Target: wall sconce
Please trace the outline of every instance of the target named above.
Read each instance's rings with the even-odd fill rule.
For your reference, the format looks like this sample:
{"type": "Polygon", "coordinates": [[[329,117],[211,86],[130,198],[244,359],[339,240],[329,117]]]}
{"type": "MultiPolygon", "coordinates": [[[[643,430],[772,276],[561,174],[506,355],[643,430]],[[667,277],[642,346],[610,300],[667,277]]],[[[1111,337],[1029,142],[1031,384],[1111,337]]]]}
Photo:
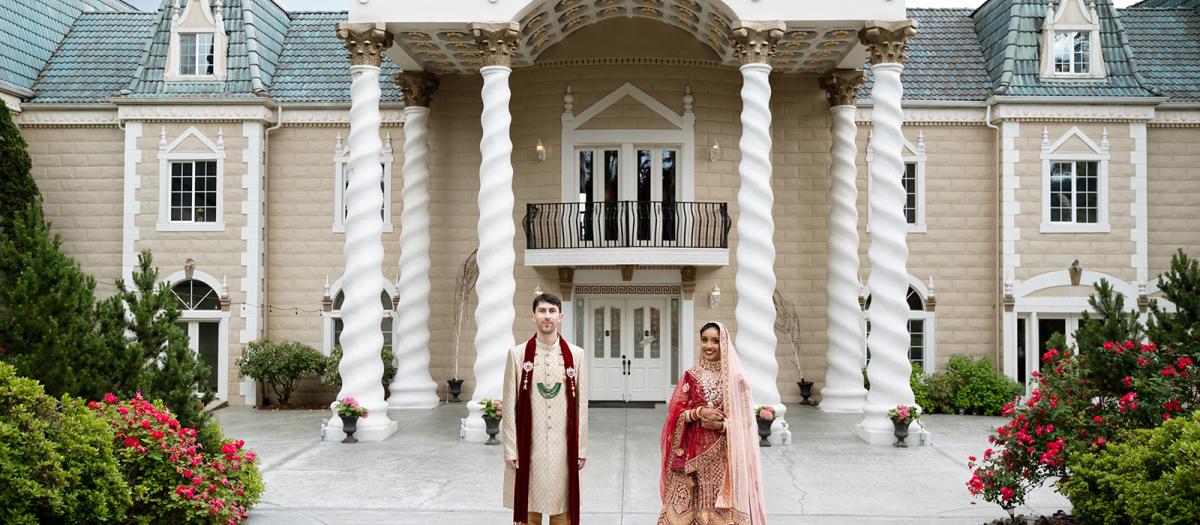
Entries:
{"type": "Polygon", "coordinates": [[[714,283],[714,287],[710,293],[709,300],[709,309],[715,309],[719,306],[721,294],[720,288],[718,283],[714,283]]]}
{"type": "Polygon", "coordinates": [[[542,288],[540,286],[540,281],[539,283],[535,288],[533,292],[535,296],[539,296],[543,294],[544,292],[542,288]]]}
{"type": "Polygon", "coordinates": [[[710,149],[710,153],[709,158],[710,162],[715,162],[720,158],[720,154],[721,150],[718,142],[714,142],[710,149]]]}
{"type": "Polygon", "coordinates": [[[1071,265],[1068,269],[1070,280],[1072,285],[1079,285],[1083,269],[1078,259],[1075,259],[1071,265]]]}
{"type": "Polygon", "coordinates": [[[539,139],[535,147],[536,156],[539,161],[545,161],[547,156],[546,149],[544,145],[540,139],[539,139]]]}

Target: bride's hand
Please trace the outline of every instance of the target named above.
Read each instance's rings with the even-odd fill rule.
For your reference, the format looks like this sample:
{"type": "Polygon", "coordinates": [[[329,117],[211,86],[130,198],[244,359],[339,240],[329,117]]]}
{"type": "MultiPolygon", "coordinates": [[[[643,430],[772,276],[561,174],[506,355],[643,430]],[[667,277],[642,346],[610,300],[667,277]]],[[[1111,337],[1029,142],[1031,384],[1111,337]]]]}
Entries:
{"type": "Polygon", "coordinates": [[[720,421],[711,421],[705,420],[701,422],[702,428],[715,431],[721,431],[724,427],[724,422],[720,421]]]}
{"type": "Polygon", "coordinates": [[[700,409],[699,416],[702,421],[719,422],[723,421],[725,416],[719,409],[705,407],[700,409]]]}

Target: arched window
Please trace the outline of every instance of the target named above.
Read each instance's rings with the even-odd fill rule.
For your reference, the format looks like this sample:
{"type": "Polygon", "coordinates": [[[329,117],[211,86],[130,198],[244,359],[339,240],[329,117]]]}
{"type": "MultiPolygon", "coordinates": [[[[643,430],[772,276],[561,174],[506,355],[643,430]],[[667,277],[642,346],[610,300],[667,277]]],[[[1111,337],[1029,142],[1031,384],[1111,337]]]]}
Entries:
{"type": "Polygon", "coordinates": [[[179,309],[184,310],[221,310],[220,298],[213,288],[198,280],[184,280],[171,287],[172,292],[179,301],[179,309]]]}
{"type": "Polygon", "coordinates": [[[226,389],[222,379],[226,376],[227,340],[224,334],[229,313],[224,311],[220,295],[213,287],[197,279],[186,279],[171,285],[171,291],[177,300],[181,313],[177,324],[188,334],[189,346],[209,368],[207,383],[216,394],[218,399],[227,399],[226,389]]]}
{"type": "MultiPolygon", "coordinates": [[[[384,316],[381,323],[381,329],[383,337],[383,348],[392,349],[394,303],[386,290],[380,293],[380,301],[384,311],[384,316]]],[[[328,350],[340,345],[340,337],[344,328],[341,309],[344,301],[344,292],[339,291],[333,300],[333,310],[329,316],[332,320],[332,330],[328,350]]]]}
{"type": "MultiPolygon", "coordinates": [[[[933,334],[934,313],[926,310],[926,302],[919,291],[912,286],[909,286],[906,299],[910,312],[908,322],[908,329],[910,337],[909,352],[909,359],[914,364],[920,365],[925,372],[932,372],[934,339],[933,334]]],[[[868,295],[865,301],[864,318],[871,305],[871,296],[868,295]]],[[[870,349],[869,346],[866,350],[866,360],[870,361],[870,349]]],[[[870,333],[870,324],[869,319],[866,323],[866,334],[870,333]]]]}

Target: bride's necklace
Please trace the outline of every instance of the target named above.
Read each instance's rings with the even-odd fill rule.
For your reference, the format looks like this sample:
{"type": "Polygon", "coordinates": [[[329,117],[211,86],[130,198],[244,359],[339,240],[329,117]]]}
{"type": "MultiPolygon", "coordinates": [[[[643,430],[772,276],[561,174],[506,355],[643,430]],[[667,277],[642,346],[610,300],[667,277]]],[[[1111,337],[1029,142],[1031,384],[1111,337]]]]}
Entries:
{"type": "Polygon", "coordinates": [[[722,400],[722,395],[720,387],[720,375],[719,371],[720,367],[720,363],[712,363],[702,360],[696,379],[701,385],[707,406],[711,408],[719,406],[722,400]]]}

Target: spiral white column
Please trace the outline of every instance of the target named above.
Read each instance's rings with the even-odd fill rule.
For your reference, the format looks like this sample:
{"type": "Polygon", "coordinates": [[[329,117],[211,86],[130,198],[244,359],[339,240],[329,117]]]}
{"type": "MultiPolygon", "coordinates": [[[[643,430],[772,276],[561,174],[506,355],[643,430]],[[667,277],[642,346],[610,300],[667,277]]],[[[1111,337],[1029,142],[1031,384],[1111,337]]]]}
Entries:
{"type": "MultiPolygon", "coordinates": [[[[857,128],[855,121],[856,108],[853,104],[854,92],[861,81],[861,76],[856,76],[857,81],[846,85],[829,87],[831,99],[840,95],[845,103],[832,107],[831,179],[827,271],[827,368],[820,406],[824,412],[862,412],[867,392],[863,385],[861,367],[863,362],[861,316],[858,300],[859,245],[856,178],[857,172],[855,164],[857,128]]],[[[829,84],[836,84],[835,76],[829,84]]]]}
{"type": "Polygon", "coordinates": [[[909,336],[907,325],[909,310],[906,299],[908,289],[906,227],[903,211],[905,192],[901,180],[904,167],[901,150],[903,144],[901,99],[902,95],[901,72],[905,31],[877,31],[871,40],[873,56],[872,121],[874,133],[872,144],[874,155],[869,171],[871,181],[869,194],[871,243],[867,253],[871,269],[868,284],[872,299],[868,314],[872,328],[867,340],[872,353],[867,374],[871,384],[859,430],[869,442],[881,444],[890,441],[893,427],[887,412],[898,404],[913,404],[914,396],[909,383],[911,365],[908,358],[909,336]]]}
{"type": "Polygon", "coordinates": [[[429,253],[430,243],[429,181],[430,173],[428,165],[428,124],[429,108],[415,105],[405,105],[404,157],[401,225],[398,294],[398,326],[396,332],[397,374],[390,385],[388,403],[392,408],[431,408],[438,405],[437,386],[429,372],[430,311],[429,300],[431,285],[429,275],[431,265],[429,253]]]}

